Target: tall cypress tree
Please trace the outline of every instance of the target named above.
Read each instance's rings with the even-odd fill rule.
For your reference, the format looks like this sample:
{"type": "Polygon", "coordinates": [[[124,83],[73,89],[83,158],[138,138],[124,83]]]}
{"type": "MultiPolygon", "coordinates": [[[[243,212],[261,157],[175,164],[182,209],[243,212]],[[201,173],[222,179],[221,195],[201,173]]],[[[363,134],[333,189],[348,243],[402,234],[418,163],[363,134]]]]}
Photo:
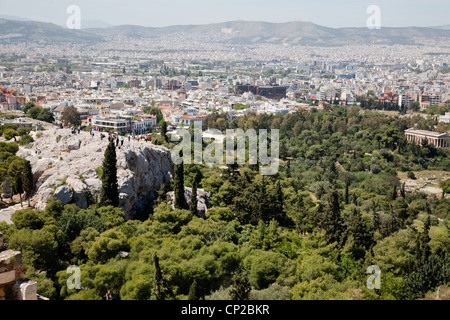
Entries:
{"type": "Polygon", "coordinates": [[[327,242],[330,243],[336,242],[340,243],[341,238],[343,230],[343,224],[341,214],[340,194],[338,190],[334,189],[329,195],[328,200],[328,207],[325,213],[324,218],[322,222],[322,226],[326,233],[327,242]]]}
{"type": "Polygon", "coordinates": [[[176,209],[185,209],[185,202],[186,202],[184,194],[184,167],[183,163],[179,164],[175,164],[174,180],[174,204],[176,209]]]}
{"type": "Polygon", "coordinates": [[[430,253],[429,251],[430,249],[428,243],[429,243],[431,239],[429,235],[430,230],[431,226],[431,215],[428,215],[425,221],[423,231],[423,241],[425,246],[426,244],[427,248],[425,250],[426,255],[424,257],[427,259],[430,253]]]}
{"type": "Polygon", "coordinates": [[[155,284],[154,291],[156,300],[164,300],[164,296],[162,288],[163,286],[163,281],[162,274],[159,263],[159,259],[156,253],[156,251],[153,255],[154,266],[155,268],[154,278],[155,284]]]}
{"type": "Polygon", "coordinates": [[[397,198],[397,186],[395,185],[394,184],[391,196],[391,199],[394,200],[397,198]]]}
{"type": "Polygon", "coordinates": [[[153,257],[154,266],[155,270],[154,277],[154,286],[152,291],[153,293],[154,299],[159,300],[163,300],[171,293],[169,289],[166,284],[166,282],[163,277],[161,269],[159,263],[159,257],[158,257],[156,252],[154,252],[153,257]]]}
{"type": "Polygon", "coordinates": [[[232,288],[230,292],[231,301],[232,300],[248,300],[250,295],[251,287],[247,277],[245,275],[241,275],[235,274],[232,279],[232,288]]]}
{"type": "Polygon", "coordinates": [[[21,173],[20,175],[19,173],[15,175],[14,180],[14,185],[13,183],[14,189],[14,193],[19,194],[21,206],[22,206],[22,193],[24,192],[23,187],[23,182],[21,177],[21,173]]]}
{"type": "Polygon", "coordinates": [[[345,192],[344,196],[345,204],[349,204],[349,183],[345,183],[345,192]]]}
{"type": "Polygon", "coordinates": [[[418,238],[416,252],[416,262],[420,264],[424,263],[429,257],[431,253],[431,250],[429,244],[430,240],[429,232],[431,225],[431,217],[432,216],[428,215],[424,223],[423,232],[418,235],[418,238]]]}
{"type": "Polygon", "coordinates": [[[259,221],[261,219],[264,221],[270,221],[273,217],[273,212],[271,208],[271,204],[269,202],[269,196],[266,189],[266,185],[265,176],[262,176],[262,182],[259,186],[259,190],[257,199],[256,197],[257,203],[256,202],[255,206],[257,209],[256,221],[259,221]]]}
{"type": "Polygon", "coordinates": [[[405,183],[403,183],[401,187],[401,197],[405,199],[406,198],[405,183]]]}
{"type": "Polygon", "coordinates": [[[161,134],[164,139],[165,142],[168,142],[167,131],[167,123],[164,121],[163,120],[161,127],[161,134]]]}
{"type": "Polygon", "coordinates": [[[283,191],[281,187],[280,181],[278,180],[275,187],[273,203],[271,203],[272,211],[272,217],[276,219],[280,224],[285,225],[288,223],[288,219],[285,213],[283,205],[284,203],[284,196],[283,191]]]}
{"type": "Polygon", "coordinates": [[[194,178],[193,183],[191,195],[190,202],[190,210],[193,216],[196,216],[198,213],[197,207],[198,203],[197,198],[197,179],[194,178]]]}
{"type": "Polygon", "coordinates": [[[291,164],[290,160],[288,160],[286,166],[286,177],[290,178],[291,176],[291,164]]]}
{"type": "Polygon", "coordinates": [[[201,297],[199,293],[199,287],[197,282],[194,278],[194,280],[190,287],[188,296],[188,300],[200,300],[201,297]]]}
{"type": "Polygon", "coordinates": [[[298,196],[296,206],[297,207],[296,222],[295,220],[297,230],[300,234],[304,234],[306,230],[306,225],[308,221],[307,212],[306,208],[305,207],[303,198],[300,194],[300,196],[298,196]]]}
{"type": "Polygon", "coordinates": [[[114,141],[115,140],[111,139],[106,149],[103,162],[102,187],[100,195],[100,202],[102,206],[106,206],[111,205],[117,207],[119,204],[119,199],[117,177],[116,157],[116,153],[114,145],[114,141]]]}
{"type": "Polygon", "coordinates": [[[28,200],[28,205],[30,208],[30,198],[34,188],[34,183],[32,170],[30,162],[27,159],[24,163],[23,174],[23,179],[22,177],[23,183],[23,188],[26,193],[26,196],[28,200]]]}

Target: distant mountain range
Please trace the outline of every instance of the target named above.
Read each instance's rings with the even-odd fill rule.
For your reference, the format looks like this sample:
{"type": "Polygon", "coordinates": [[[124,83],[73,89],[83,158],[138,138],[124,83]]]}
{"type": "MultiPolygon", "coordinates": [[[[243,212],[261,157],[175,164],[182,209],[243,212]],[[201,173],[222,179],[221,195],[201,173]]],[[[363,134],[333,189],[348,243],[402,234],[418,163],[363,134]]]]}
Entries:
{"type": "Polygon", "coordinates": [[[0,19],[16,20],[19,21],[30,21],[30,19],[24,18],[21,17],[8,15],[0,14],[0,19]]]}
{"type": "Polygon", "coordinates": [[[261,43],[283,43],[288,44],[333,46],[360,43],[398,44],[413,44],[416,40],[433,39],[437,38],[450,40],[450,25],[433,27],[383,27],[379,29],[369,29],[364,27],[344,28],[333,28],[321,26],[310,22],[297,22],[276,23],[249,21],[238,21],[201,25],[181,25],[165,27],[147,27],[132,25],[110,26],[106,23],[101,21],[90,21],[82,30],[71,30],[54,24],[34,21],[25,21],[0,19],[0,40],[10,42],[23,41],[68,42],[100,42],[116,36],[125,36],[133,38],[155,38],[182,33],[194,35],[209,36],[215,41],[244,44],[261,43]]]}
{"type": "Polygon", "coordinates": [[[450,24],[448,24],[447,25],[435,26],[431,28],[446,30],[450,30],[450,24]]]}
{"type": "Polygon", "coordinates": [[[88,33],[82,30],[71,30],[51,23],[32,21],[25,21],[0,19],[0,41],[4,43],[11,42],[28,42],[32,41],[41,42],[57,43],[66,42],[98,42],[103,41],[103,37],[90,33],[88,33]]]}

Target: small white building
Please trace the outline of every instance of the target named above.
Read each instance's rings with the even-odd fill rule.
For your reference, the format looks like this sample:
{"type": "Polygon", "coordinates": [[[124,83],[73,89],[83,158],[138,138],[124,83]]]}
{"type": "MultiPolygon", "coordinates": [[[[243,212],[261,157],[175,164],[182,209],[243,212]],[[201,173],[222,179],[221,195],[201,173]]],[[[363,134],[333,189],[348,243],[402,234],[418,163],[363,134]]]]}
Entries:
{"type": "Polygon", "coordinates": [[[448,123],[450,123],[450,112],[446,112],[445,115],[440,115],[439,118],[439,122],[448,123]]]}

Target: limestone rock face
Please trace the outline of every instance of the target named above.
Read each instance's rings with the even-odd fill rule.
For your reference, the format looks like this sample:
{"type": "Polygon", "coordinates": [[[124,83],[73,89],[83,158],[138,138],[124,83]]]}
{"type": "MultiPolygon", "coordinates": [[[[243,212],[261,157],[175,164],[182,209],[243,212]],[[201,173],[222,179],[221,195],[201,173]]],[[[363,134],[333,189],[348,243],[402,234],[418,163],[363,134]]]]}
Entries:
{"type": "Polygon", "coordinates": [[[22,279],[17,281],[13,287],[13,289],[16,293],[17,299],[20,300],[38,300],[37,287],[37,282],[29,279],[22,279]]]}
{"type": "Polygon", "coordinates": [[[22,265],[22,256],[21,252],[17,251],[10,250],[0,251],[0,287],[7,285],[12,285],[17,280],[23,278],[25,270],[22,265]]]}
{"type": "MultiPolygon", "coordinates": [[[[207,209],[211,207],[209,203],[212,195],[212,193],[203,189],[198,188],[197,191],[197,212],[198,216],[202,218],[206,218],[207,209]]],[[[185,185],[184,190],[185,202],[188,209],[191,201],[192,188],[190,187],[186,187],[185,185]]],[[[169,201],[168,204],[172,206],[174,209],[174,193],[175,192],[172,191],[168,192],[169,197],[169,201]]]]}
{"type": "Polygon", "coordinates": [[[59,186],[55,191],[53,196],[61,201],[63,205],[67,204],[68,203],[72,200],[73,196],[73,192],[71,188],[67,185],[61,185],[63,186],[59,186]]]}
{"type": "MultiPolygon", "coordinates": [[[[104,152],[109,142],[107,137],[101,140],[97,131],[92,138],[87,131],[74,136],[69,129],[62,129],[56,128],[42,131],[42,137],[34,137],[35,141],[25,148],[21,147],[17,155],[27,159],[31,163],[36,184],[35,192],[32,201],[37,209],[44,209],[49,199],[54,196],[62,200],[60,196],[69,203],[76,203],[79,207],[84,208],[98,200],[101,188],[101,180],[99,175],[104,156],[104,152]]],[[[173,165],[169,149],[146,142],[125,139],[123,146],[116,148],[118,172],[117,170],[120,205],[124,210],[127,218],[133,218],[136,213],[146,209],[151,201],[155,198],[155,194],[162,184],[169,183],[173,173],[173,165]]]]}

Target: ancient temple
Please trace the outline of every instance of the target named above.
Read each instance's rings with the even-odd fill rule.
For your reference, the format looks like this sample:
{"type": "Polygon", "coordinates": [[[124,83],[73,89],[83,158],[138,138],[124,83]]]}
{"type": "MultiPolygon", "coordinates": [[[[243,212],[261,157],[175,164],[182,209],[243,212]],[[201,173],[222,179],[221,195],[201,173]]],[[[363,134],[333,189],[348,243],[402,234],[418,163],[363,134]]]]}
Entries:
{"type": "Polygon", "coordinates": [[[424,130],[420,130],[413,128],[405,130],[404,134],[407,141],[408,142],[416,144],[421,144],[426,139],[428,143],[433,145],[437,148],[450,148],[450,135],[447,133],[442,133],[424,130]]]}

